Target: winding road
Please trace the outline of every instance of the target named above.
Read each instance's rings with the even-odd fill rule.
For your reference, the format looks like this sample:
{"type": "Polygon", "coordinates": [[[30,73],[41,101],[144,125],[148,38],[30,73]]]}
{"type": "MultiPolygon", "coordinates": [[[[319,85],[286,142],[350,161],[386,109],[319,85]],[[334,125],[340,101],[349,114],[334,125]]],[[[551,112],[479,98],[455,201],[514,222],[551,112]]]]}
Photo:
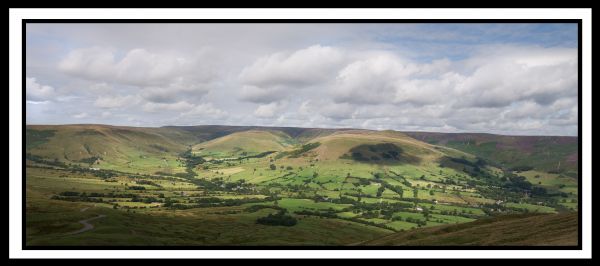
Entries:
{"type": "MultiPolygon", "coordinates": [[[[82,220],[78,221],[78,222],[84,226],[84,227],[78,230],[65,234],[66,235],[72,235],[82,233],[93,229],[94,227],[94,225],[89,223],[90,222],[97,219],[102,218],[107,216],[105,215],[98,215],[98,216],[82,220]]],[[[85,212],[90,207],[87,207],[80,210],[81,212],[85,212]]]]}

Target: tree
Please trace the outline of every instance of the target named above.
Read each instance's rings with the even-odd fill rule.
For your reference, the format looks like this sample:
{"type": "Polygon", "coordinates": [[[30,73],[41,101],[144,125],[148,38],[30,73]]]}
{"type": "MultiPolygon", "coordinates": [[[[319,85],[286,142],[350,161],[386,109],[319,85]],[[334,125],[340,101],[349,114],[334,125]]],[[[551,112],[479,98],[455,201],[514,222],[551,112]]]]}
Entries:
{"type": "Polygon", "coordinates": [[[276,165],[272,164],[269,165],[271,166],[269,166],[271,170],[276,170],[277,169],[276,165]]]}
{"type": "Polygon", "coordinates": [[[384,186],[380,186],[377,191],[377,192],[376,196],[379,197],[381,197],[383,192],[384,192],[385,188],[384,186]]]}

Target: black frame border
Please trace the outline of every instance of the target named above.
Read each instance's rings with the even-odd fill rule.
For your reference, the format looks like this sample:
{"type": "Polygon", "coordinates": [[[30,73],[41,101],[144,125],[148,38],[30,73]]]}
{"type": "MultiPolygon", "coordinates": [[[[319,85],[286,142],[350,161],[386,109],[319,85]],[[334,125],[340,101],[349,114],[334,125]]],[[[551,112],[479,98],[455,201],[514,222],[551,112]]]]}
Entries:
{"type": "Polygon", "coordinates": [[[22,33],[22,86],[21,90],[25,93],[26,69],[26,25],[42,23],[83,23],[87,24],[124,23],[136,24],[161,23],[177,24],[184,23],[242,23],[246,24],[259,23],[282,23],[305,24],[315,23],[332,24],[339,23],[348,24],[379,23],[401,24],[412,23],[437,23],[460,24],[489,23],[504,23],[508,24],[527,23],[576,23],[578,28],[578,159],[579,174],[578,181],[578,246],[233,246],[101,246],[26,246],[26,160],[25,156],[26,146],[25,140],[26,130],[26,95],[22,92],[22,197],[21,201],[22,207],[22,231],[21,241],[23,250],[583,250],[582,241],[582,132],[582,19],[21,19],[22,33]]]}

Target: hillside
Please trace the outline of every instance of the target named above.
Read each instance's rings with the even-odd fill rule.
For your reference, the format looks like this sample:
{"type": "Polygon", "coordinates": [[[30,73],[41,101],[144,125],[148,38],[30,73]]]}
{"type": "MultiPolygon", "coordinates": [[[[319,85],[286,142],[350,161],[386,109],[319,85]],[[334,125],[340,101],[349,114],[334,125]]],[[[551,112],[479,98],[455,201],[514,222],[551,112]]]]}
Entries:
{"type": "Polygon", "coordinates": [[[102,125],[63,125],[59,126],[26,126],[26,170],[28,221],[28,244],[91,244],[116,245],[128,243],[146,243],[152,239],[166,245],[174,245],[173,239],[180,239],[188,244],[208,245],[217,244],[346,245],[405,231],[385,238],[408,240],[429,243],[428,235],[449,234],[440,237],[439,243],[480,243],[493,245],[511,242],[528,226],[538,226],[510,219],[506,214],[561,213],[578,210],[578,180],[568,176],[536,170],[512,170],[501,161],[483,160],[463,149],[425,142],[402,132],[353,129],[331,129],[211,126],[146,128],[102,125]],[[102,219],[94,220],[97,229],[67,237],[64,233],[77,232],[81,221],[102,215],[102,219]],[[484,232],[511,227],[521,230],[490,238],[484,232]],[[476,232],[455,225],[482,220],[469,226],[482,227],[476,232]],[[71,210],[93,208],[93,215],[79,212],[75,216],[71,210]],[[412,231],[429,233],[425,235],[403,236],[412,231]],[[107,231],[118,232],[115,238],[102,233],[107,231]],[[501,216],[497,222],[490,222],[487,218],[501,216]],[[451,229],[438,229],[443,225],[452,225],[451,229]],[[183,231],[192,233],[187,237],[180,237],[183,231]],[[171,224],[182,230],[169,230],[171,224]],[[104,236],[101,240],[87,235],[104,236]],[[131,227],[141,223],[143,228],[131,227]],[[146,215],[149,220],[139,222],[146,215]]]}
{"type": "Polygon", "coordinates": [[[192,135],[196,138],[196,142],[202,142],[214,139],[238,132],[254,130],[255,131],[270,131],[272,132],[277,131],[282,132],[295,139],[302,141],[306,141],[316,137],[330,134],[342,130],[348,130],[346,129],[334,129],[312,128],[286,127],[274,127],[252,126],[240,126],[218,125],[200,125],[196,126],[166,126],[161,128],[163,128],[186,132],[192,135]]]}
{"type": "Polygon", "coordinates": [[[424,141],[432,144],[454,148],[480,157],[496,163],[507,168],[522,169],[532,168],[539,171],[549,172],[562,173],[572,177],[577,177],[578,159],[578,137],[556,136],[510,136],[476,133],[446,133],[424,132],[406,132],[406,134],[416,139],[424,141]]]}
{"type": "Polygon", "coordinates": [[[440,157],[443,153],[434,149],[432,145],[413,139],[401,133],[395,132],[388,132],[365,130],[347,130],[340,131],[324,136],[314,138],[309,142],[321,144],[312,151],[320,160],[336,160],[343,158],[365,163],[396,163],[409,162],[416,163],[423,159],[431,159],[440,157]],[[386,153],[386,151],[395,154],[401,158],[394,158],[386,153]]]}
{"type": "Polygon", "coordinates": [[[99,125],[66,125],[62,126],[27,126],[26,135],[26,147],[31,159],[40,158],[47,160],[71,164],[132,172],[139,171],[147,172],[160,171],[168,171],[177,167],[176,158],[178,154],[186,150],[188,145],[194,143],[194,137],[184,131],[162,128],[145,128],[99,125]]]}
{"type": "Polygon", "coordinates": [[[508,215],[482,219],[477,221],[454,225],[447,225],[413,230],[406,232],[395,233],[381,238],[361,243],[361,245],[408,246],[445,246],[452,245],[501,246],[505,245],[512,246],[570,246],[577,245],[578,233],[578,212],[557,214],[532,214],[508,215]]]}
{"type": "Polygon", "coordinates": [[[237,132],[195,145],[192,149],[193,152],[203,156],[220,157],[232,157],[254,155],[264,152],[277,151],[282,151],[296,143],[296,141],[288,135],[279,131],[270,131],[249,130],[245,131],[237,132]]]}

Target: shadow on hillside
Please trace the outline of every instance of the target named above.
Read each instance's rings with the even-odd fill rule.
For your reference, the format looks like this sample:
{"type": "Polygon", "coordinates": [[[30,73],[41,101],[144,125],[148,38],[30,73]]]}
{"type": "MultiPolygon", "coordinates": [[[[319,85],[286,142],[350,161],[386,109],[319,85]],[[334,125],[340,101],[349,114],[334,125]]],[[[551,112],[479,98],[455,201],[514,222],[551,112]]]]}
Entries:
{"type": "Polygon", "coordinates": [[[378,144],[364,144],[356,146],[350,149],[349,152],[340,157],[342,159],[350,159],[359,162],[376,164],[387,165],[414,164],[418,163],[422,160],[418,157],[407,154],[401,147],[391,143],[382,143],[378,144]]]}

